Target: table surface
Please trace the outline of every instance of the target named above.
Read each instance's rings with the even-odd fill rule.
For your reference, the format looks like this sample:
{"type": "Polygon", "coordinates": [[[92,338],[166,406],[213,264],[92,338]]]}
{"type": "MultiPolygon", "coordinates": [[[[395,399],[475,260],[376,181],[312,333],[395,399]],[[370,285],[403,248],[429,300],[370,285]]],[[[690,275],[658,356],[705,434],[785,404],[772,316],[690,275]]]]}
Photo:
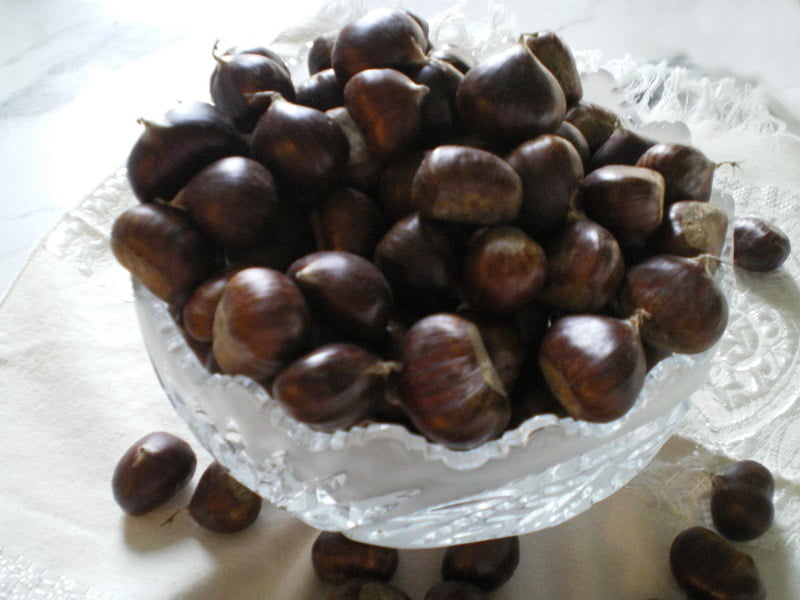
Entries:
{"type": "MultiPolygon", "coordinates": [[[[159,115],[177,100],[206,99],[212,45],[217,38],[228,45],[267,40],[318,11],[318,1],[298,0],[276,6],[265,2],[260,10],[241,0],[230,0],[226,3],[178,0],[172,2],[108,0],[1,0],[0,5],[0,185],[0,298],[5,296],[38,243],[61,218],[125,162],[129,150],[141,130],[136,118],[159,115]]],[[[557,3],[508,1],[500,5],[515,15],[523,30],[553,29],[575,50],[598,50],[604,60],[629,56],[686,67],[693,74],[716,80],[730,78],[761,95],[772,114],[785,123],[788,131],[800,135],[800,4],[795,0],[767,0],[759,3],[743,0],[667,0],[620,3],[613,0],[568,0],[557,3]]],[[[403,3],[422,15],[433,14],[451,5],[446,1],[403,3]]]]}

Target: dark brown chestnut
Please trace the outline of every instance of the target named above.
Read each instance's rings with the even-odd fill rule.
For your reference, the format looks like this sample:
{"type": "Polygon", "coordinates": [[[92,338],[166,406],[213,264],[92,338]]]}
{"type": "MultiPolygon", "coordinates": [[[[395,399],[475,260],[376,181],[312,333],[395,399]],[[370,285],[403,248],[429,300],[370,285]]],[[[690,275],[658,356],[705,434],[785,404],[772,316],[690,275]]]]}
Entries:
{"type": "Polygon", "coordinates": [[[321,71],[331,68],[331,55],[333,46],[338,32],[330,32],[315,37],[312,43],[307,56],[307,66],[309,75],[313,75],[321,71]]]}
{"type": "Polygon", "coordinates": [[[390,316],[393,299],[392,289],[381,271],[370,261],[360,256],[344,251],[318,251],[296,260],[287,270],[287,274],[302,291],[314,311],[335,324],[336,328],[357,339],[375,339],[383,336],[390,316]]]}
{"type": "Polygon", "coordinates": [[[396,221],[418,211],[420,207],[414,204],[411,191],[414,177],[419,167],[430,150],[416,150],[400,156],[387,163],[381,172],[378,186],[377,199],[381,207],[390,219],[396,221]]]}
{"type": "Polygon", "coordinates": [[[712,475],[712,488],[710,504],[711,517],[717,531],[728,539],[736,541],[746,541],[756,539],[762,535],[771,527],[774,517],[773,495],[774,491],[774,479],[770,471],[761,463],[751,460],[743,460],[729,464],[720,472],[712,475]]]}
{"type": "Polygon", "coordinates": [[[655,141],[640,135],[630,129],[623,126],[618,126],[604,143],[592,154],[588,170],[593,170],[606,165],[635,165],[644,152],[656,144],[655,141]]]}
{"type": "Polygon", "coordinates": [[[711,195],[713,178],[717,165],[709,159],[696,147],[682,144],[670,143],[660,143],[653,146],[640,156],[636,165],[658,171],[663,175],[665,182],[665,205],[682,200],[708,201],[711,195]]]}
{"type": "Polygon", "coordinates": [[[548,277],[539,295],[543,302],[559,310],[567,312],[590,312],[598,310],[612,299],[624,276],[624,263],[621,250],[615,238],[606,228],[584,217],[573,216],[549,238],[543,242],[548,268],[548,277]]]}
{"type": "Polygon", "coordinates": [[[663,218],[665,185],[662,175],[656,171],[640,167],[624,165],[608,165],[591,171],[582,181],[582,197],[581,206],[587,216],[608,229],[622,246],[640,246],[661,224],[663,218]]]}
{"type": "Polygon", "coordinates": [[[584,174],[583,163],[579,153],[571,143],[561,136],[550,134],[543,134],[518,146],[506,159],[508,163],[519,175],[522,183],[523,195],[522,204],[515,223],[536,238],[546,236],[564,223],[570,210],[575,208],[580,190],[580,183],[584,174]]]}
{"type": "Polygon", "coordinates": [[[680,533],[674,540],[670,548],[669,559],[672,573],[678,585],[693,598],[703,598],[725,600],[765,600],[766,591],[758,569],[752,557],[737,549],[733,544],[707,528],[695,526],[680,533]]]}
{"type": "Polygon", "coordinates": [[[609,109],[598,104],[582,100],[569,108],[564,116],[565,120],[571,123],[580,130],[588,145],[590,154],[594,154],[610,137],[619,126],[619,116],[609,109]]]}
{"type": "Polygon", "coordinates": [[[462,133],[463,127],[455,104],[456,92],[463,78],[463,74],[449,63],[429,57],[419,69],[413,73],[412,78],[416,83],[426,86],[429,90],[423,99],[421,107],[421,141],[425,146],[430,147],[445,143],[452,142],[458,134],[462,133]]]}
{"type": "Polygon", "coordinates": [[[190,445],[180,438],[170,433],[162,432],[152,432],[139,439],[125,452],[116,465],[112,478],[112,489],[115,500],[126,513],[136,516],[144,514],[162,505],[171,498],[191,480],[196,468],[196,457],[190,445]]]}
{"type": "Polygon", "coordinates": [[[671,254],[688,257],[708,254],[719,257],[724,246],[728,223],[728,217],[724,210],[708,202],[686,200],[672,203],[668,208],[661,226],[648,243],[656,253],[671,254]]]}
{"type": "Polygon", "coordinates": [[[355,73],[372,68],[391,68],[400,70],[424,62],[428,41],[423,27],[417,19],[405,10],[394,8],[376,8],[345,25],[338,33],[331,52],[331,64],[343,86],[355,73]]]}
{"type": "Polygon", "coordinates": [[[237,156],[220,159],[206,167],[191,179],[175,197],[172,204],[183,208],[208,236],[223,249],[235,249],[257,245],[269,234],[277,214],[279,201],[275,181],[271,173],[261,164],[251,159],[237,156]]]}
{"type": "Polygon", "coordinates": [[[358,578],[345,581],[333,589],[326,600],[411,600],[403,591],[385,581],[366,578],[358,578]]]}
{"type": "Polygon", "coordinates": [[[420,133],[422,120],[421,111],[422,103],[429,90],[426,86],[415,83],[412,79],[400,72],[389,68],[374,68],[361,71],[350,78],[344,88],[344,106],[363,135],[369,152],[383,161],[408,150],[416,141],[420,133]]]}
{"type": "Polygon", "coordinates": [[[168,201],[202,168],[223,157],[237,155],[246,156],[248,152],[247,145],[230,120],[214,106],[199,101],[181,104],[167,112],[162,123],[141,119],[144,129],[132,148],[127,160],[127,177],[135,196],[142,202],[151,202],[157,199],[168,201]]]}
{"type": "Polygon", "coordinates": [[[449,63],[460,72],[464,74],[472,68],[477,63],[472,53],[462,47],[446,44],[431,50],[428,54],[429,57],[449,63]]]}
{"type": "Polygon", "coordinates": [[[423,219],[418,213],[413,213],[394,224],[383,237],[376,247],[374,262],[388,280],[398,302],[416,310],[427,311],[452,309],[460,298],[458,287],[460,279],[460,259],[455,252],[448,233],[440,222],[423,219]]]}
{"type": "Polygon", "coordinates": [[[213,333],[213,322],[215,312],[225,286],[230,277],[234,274],[235,269],[227,269],[210,277],[197,286],[183,306],[181,313],[182,323],[187,333],[195,340],[202,342],[211,342],[213,333]]]}
{"type": "Polygon", "coordinates": [[[591,155],[588,143],[582,132],[571,122],[564,120],[555,131],[554,134],[562,137],[570,142],[578,152],[581,158],[585,172],[590,171],[590,161],[591,155]]]}
{"type": "Polygon", "coordinates": [[[215,312],[213,328],[213,351],[216,361],[225,373],[246,375],[258,380],[272,378],[289,362],[305,350],[310,330],[310,314],[303,295],[294,283],[285,275],[277,271],[262,267],[251,267],[240,270],[229,279],[215,312]]]}
{"type": "Polygon", "coordinates": [[[262,498],[233,478],[227,469],[215,460],[206,469],[198,482],[188,507],[190,516],[202,527],[218,533],[235,533],[243,530],[253,524],[259,516],[262,506],[262,498]]]}
{"type": "Polygon", "coordinates": [[[728,303],[719,285],[709,272],[704,260],[667,255],[656,255],[630,268],[627,273],[617,296],[617,309],[626,315],[642,308],[650,316],[641,324],[642,337],[650,343],[670,351],[689,354],[702,352],[715,344],[724,333],[728,318],[728,303]]]}
{"type": "Polygon", "coordinates": [[[454,145],[442,145],[432,150],[422,161],[412,182],[412,202],[419,207],[422,214],[432,218],[466,224],[487,225],[512,222],[518,215],[522,201],[522,183],[519,176],[506,161],[492,153],[468,146],[454,145]]]}
{"type": "Polygon", "coordinates": [[[471,583],[488,592],[497,589],[509,580],[513,575],[519,563],[520,553],[519,537],[514,536],[448,547],[442,559],[441,573],[444,580],[451,581],[463,581],[471,583]]]}
{"type": "Polygon", "coordinates": [[[340,583],[347,579],[366,578],[387,581],[391,579],[395,572],[399,563],[399,554],[396,549],[369,544],[352,540],[339,532],[323,531],[316,537],[311,550],[311,558],[313,569],[319,578],[330,583],[340,583]]]}
{"type": "Polygon", "coordinates": [[[547,274],[547,265],[544,250],[520,228],[507,225],[485,227],[475,233],[470,241],[463,269],[463,290],[466,298],[473,307],[495,314],[509,314],[520,310],[533,301],[544,284],[547,274]]]}
{"type": "Polygon", "coordinates": [[[170,304],[180,307],[192,292],[215,268],[217,252],[216,248],[184,211],[164,204],[148,203],[133,206],[122,212],[114,221],[110,236],[111,249],[117,261],[132,274],[135,279],[156,296],[170,304]]]}
{"type": "Polygon", "coordinates": [[[311,196],[331,189],[342,178],[349,155],[349,142],[339,125],[323,112],[318,110],[291,102],[274,92],[263,92],[264,96],[269,98],[269,107],[258,121],[251,139],[252,156],[270,170],[281,188],[300,194],[311,196]]]}
{"type": "Polygon", "coordinates": [[[291,363],[280,372],[271,388],[274,398],[292,417],[316,430],[329,432],[349,428],[370,416],[384,396],[388,376],[395,367],[393,363],[387,363],[356,345],[343,343],[331,343],[319,347],[291,363]]]}
{"type": "Polygon", "coordinates": [[[647,368],[645,356],[639,333],[640,314],[627,320],[596,314],[567,315],[556,320],[547,331],[538,349],[538,361],[544,377],[553,393],[573,418],[596,422],[607,422],[620,418],[633,406],[643,385],[647,368]]]}
{"type": "Polygon", "coordinates": [[[737,267],[751,271],[762,272],[768,272],[779,268],[788,257],[791,251],[791,244],[789,238],[778,226],[763,219],[752,217],[742,217],[734,219],[733,225],[734,243],[734,263],[737,267]]]}
{"type": "Polygon", "coordinates": [[[492,364],[505,390],[512,390],[519,377],[528,354],[529,349],[517,315],[498,317],[468,311],[460,314],[473,322],[477,326],[492,364]]]}
{"type": "Polygon", "coordinates": [[[325,112],[341,129],[347,138],[349,146],[349,152],[346,166],[342,178],[343,184],[371,194],[376,190],[384,162],[371,153],[368,148],[365,137],[345,107],[341,106],[330,109],[325,112]]]}
{"type": "Polygon", "coordinates": [[[456,94],[456,106],[465,126],[485,139],[493,140],[511,147],[538,135],[555,131],[565,115],[566,101],[560,85],[554,76],[520,40],[517,44],[483,60],[465,74],[456,94]]]}
{"type": "Polygon", "coordinates": [[[406,334],[401,350],[400,399],[407,414],[417,428],[430,439],[452,449],[463,450],[473,448],[500,435],[504,430],[510,418],[510,406],[506,393],[488,354],[478,329],[471,321],[457,315],[440,313],[423,318],[412,326],[406,334]]]}
{"type": "Polygon", "coordinates": [[[277,53],[265,48],[238,49],[232,48],[220,54],[215,44],[212,54],[216,64],[210,80],[210,94],[215,106],[232,120],[237,129],[244,133],[251,133],[266,106],[253,97],[257,92],[276,91],[289,100],[295,100],[295,90],[289,69],[277,53]]]}
{"type": "Polygon", "coordinates": [[[461,581],[442,581],[431,587],[426,593],[424,600],[486,600],[488,597],[482,589],[470,583],[461,581]]]}
{"type": "Polygon", "coordinates": [[[316,200],[311,210],[310,216],[317,248],[321,250],[340,250],[371,258],[377,244],[387,229],[386,219],[378,206],[369,196],[358,190],[348,187],[340,187],[316,200]]]}
{"type": "Polygon", "coordinates": [[[329,68],[315,73],[299,83],[296,88],[295,102],[324,112],[334,107],[343,106],[344,102],[343,89],[333,70],[329,68]]]}
{"type": "Polygon", "coordinates": [[[555,77],[558,81],[563,91],[568,106],[572,106],[582,99],[583,93],[582,83],[572,51],[554,31],[542,31],[530,34],[525,34],[521,37],[528,48],[555,77]]]}

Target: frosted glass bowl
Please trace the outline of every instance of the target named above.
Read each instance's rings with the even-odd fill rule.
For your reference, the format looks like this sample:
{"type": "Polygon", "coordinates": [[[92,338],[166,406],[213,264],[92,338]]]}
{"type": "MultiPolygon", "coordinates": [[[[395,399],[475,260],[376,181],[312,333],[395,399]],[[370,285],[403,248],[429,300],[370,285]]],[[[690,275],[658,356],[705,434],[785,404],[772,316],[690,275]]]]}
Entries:
{"type": "MultiPolygon", "coordinates": [[[[134,282],[135,305],[146,348],[170,401],[204,447],[243,484],[317,529],[342,531],[359,541],[400,548],[436,547],[532,532],[567,521],[617,491],[647,466],[687,412],[690,395],[705,382],[716,348],[697,355],[674,355],[660,362],[649,373],[638,401],[626,415],[611,423],[599,424],[548,415],[536,415],[498,439],[468,451],[449,450],[395,424],[371,424],[333,433],[317,432],[289,417],[261,386],[246,377],[209,374],[186,343],[166,304],[134,282]]],[[[732,267],[723,264],[717,273],[729,299],[733,285],[732,267]]],[[[725,206],[732,218],[732,199],[716,190],[713,201],[725,206]]],[[[724,255],[730,257],[730,234],[724,255]]]]}

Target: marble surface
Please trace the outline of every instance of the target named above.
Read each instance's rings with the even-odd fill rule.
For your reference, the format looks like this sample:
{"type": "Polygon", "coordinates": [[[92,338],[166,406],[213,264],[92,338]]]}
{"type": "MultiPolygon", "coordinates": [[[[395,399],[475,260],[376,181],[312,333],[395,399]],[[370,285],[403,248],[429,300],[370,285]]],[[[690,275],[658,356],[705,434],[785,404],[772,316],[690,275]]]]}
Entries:
{"type": "MultiPolygon", "coordinates": [[[[308,0],[257,5],[241,0],[220,2],[92,0],[3,0],[0,4],[0,264],[0,298],[4,295],[36,244],[66,211],[123,162],[139,131],[137,117],[159,115],[177,99],[204,98],[211,67],[210,49],[216,38],[233,43],[271,40],[279,31],[316,13],[319,2],[308,0]]],[[[522,30],[554,29],[575,49],[600,49],[604,58],[632,56],[655,61],[666,60],[715,79],[731,77],[762,92],[772,112],[787,123],[789,129],[800,134],[800,70],[795,67],[800,54],[800,4],[795,0],[768,0],[758,3],[745,0],[666,0],[623,3],[612,0],[569,0],[562,2],[466,2],[475,10],[498,10],[505,17],[514,14],[522,30]]],[[[410,1],[404,5],[425,15],[434,14],[453,3],[436,1],[410,1]]]]}

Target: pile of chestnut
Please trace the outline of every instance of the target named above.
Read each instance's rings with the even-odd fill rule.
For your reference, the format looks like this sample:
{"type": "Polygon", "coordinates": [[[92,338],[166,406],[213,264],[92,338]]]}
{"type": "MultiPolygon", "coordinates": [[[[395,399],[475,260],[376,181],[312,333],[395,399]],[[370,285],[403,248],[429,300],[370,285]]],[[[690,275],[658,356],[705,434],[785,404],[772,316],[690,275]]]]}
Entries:
{"type": "Polygon", "coordinates": [[[550,412],[596,422],[616,420],[635,404],[649,366],[670,353],[700,353],[721,338],[729,316],[726,300],[713,275],[729,224],[725,212],[709,202],[716,164],[692,146],[656,142],[632,132],[611,110],[582,99],[582,87],[572,52],[555,33],[523,34],[515,45],[477,62],[467,49],[432,46],[425,20],[403,9],[372,10],[331,35],[317,37],[308,53],[309,78],[295,83],[281,56],[266,48],[215,50],[209,89],[213,103],[188,102],[169,111],[162,122],[147,122],[126,163],[130,185],[140,203],[118,215],[110,238],[115,257],[142,285],[169,304],[187,339],[209,370],[254,378],[295,419],[326,432],[374,420],[399,423],[451,449],[466,450],[495,438],[534,414],[550,412]]]}

